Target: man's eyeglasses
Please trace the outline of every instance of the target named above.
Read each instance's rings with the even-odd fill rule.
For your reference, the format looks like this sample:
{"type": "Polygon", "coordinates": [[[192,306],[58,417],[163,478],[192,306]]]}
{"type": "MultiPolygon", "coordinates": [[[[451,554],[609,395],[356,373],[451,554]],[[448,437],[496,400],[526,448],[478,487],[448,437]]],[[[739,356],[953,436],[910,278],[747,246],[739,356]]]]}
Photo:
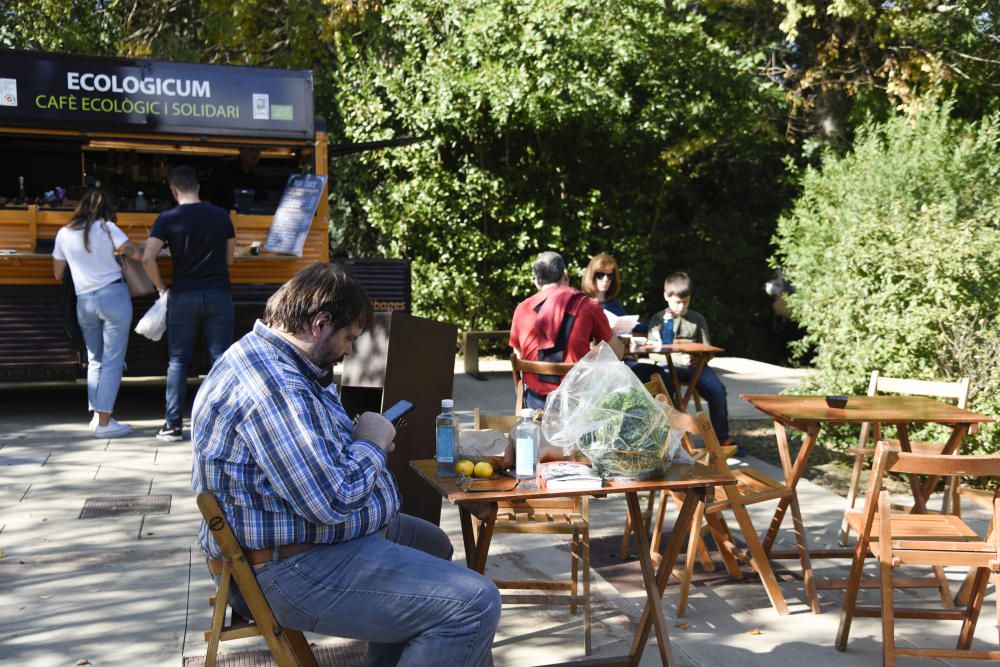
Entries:
{"type": "Polygon", "coordinates": [[[669,297],[673,296],[681,299],[685,299],[690,297],[690,290],[680,290],[678,291],[674,291],[666,293],[666,296],[669,297]]]}
{"type": "Polygon", "coordinates": [[[608,273],[604,272],[595,272],[594,276],[596,280],[600,280],[605,278],[614,279],[616,273],[612,272],[608,273]]]}

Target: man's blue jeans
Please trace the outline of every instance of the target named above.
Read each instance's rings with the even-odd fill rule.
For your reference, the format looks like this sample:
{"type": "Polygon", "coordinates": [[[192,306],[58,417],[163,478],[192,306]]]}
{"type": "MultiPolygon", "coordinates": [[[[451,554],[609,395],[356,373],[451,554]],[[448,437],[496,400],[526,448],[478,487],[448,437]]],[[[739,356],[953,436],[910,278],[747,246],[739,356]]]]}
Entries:
{"type": "MultiPolygon", "coordinates": [[[[696,385],[696,390],[708,403],[710,418],[713,427],[720,442],[725,442],[729,437],[728,412],[726,388],[711,368],[706,365],[703,369],[696,385]]],[[[687,383],[693,375],[693,368],[686,366],[675,366],[678,380],[683,383],[687,383]]]]}
{"type": "Polygon", "coordinates": [[[212,364],[232,344],[234,324],[234,309],[230,291],[223,289],[207,289],[175,293],[171,291],[168,303],[167,322],[168,348],[169,358],[166,383],[166,413],[165,420],[168,425],[179,427],[183,425],[183,410],[186,398],[188,370],[200,329],[203,333],[212,364]]]}
{"type": "Polygon", "coordinates": [[[447,535],[435,525],[408,515],[399,514],[390,522],[386,536],[376,534],[342,543],[318,546],[292,557],[258,566],[255,574],[278,622],[293,629],[369,641],[365,666],[397,665],[438,665],[479,667],[487,663],[500,613],[500,594],[491,580],[450,560],[453,549],[447,535]]]}

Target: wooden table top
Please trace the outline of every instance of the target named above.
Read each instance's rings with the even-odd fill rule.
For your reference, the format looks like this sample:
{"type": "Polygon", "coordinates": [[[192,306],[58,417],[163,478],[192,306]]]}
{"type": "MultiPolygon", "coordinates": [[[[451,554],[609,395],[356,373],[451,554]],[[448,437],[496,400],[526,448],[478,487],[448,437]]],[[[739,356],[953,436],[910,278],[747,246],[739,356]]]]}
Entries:
{"type": "Polygon", "coordinates": [[[410,465],[418,474],[424,480],[451,502],[456,504],[469,503],[495,502],[505,500],[596,495],[666,489],[671,490],[680,490],[710,486],[735,484],[736,480],[731,475],[720,473],[701,464],[688,465],[676,463],[671,465],[667,470],[664,478],[659,480],[636,482],[606,481],[603,487],[598,489],[523,489],[519,487],[508,491],[462,492],[456,484],[456,476],[442,477],[436,476],[434,459],[410,460],[410,465]]]}
{"type": "Polygon", "coordinates": [[[992,417],[986,416],[924,396],[850,396],[844,408],[834,408],[827,406],[824,396],[805,396],[742,394],[739,396],[762,412],[778,420],[835,423],[880,422],[892,423],[899,422],[955,424],[974,424],[994,421],[992,417]]]}
{"type": "Polygon", "coordinates": [[[639,351],[650,353],[676,353],[699,354],[709,353],[716,354],[724,352],[724,349],[716,346],[693,342],[676,342],[671,344],[648,343],[638,347],[639,351]]]}

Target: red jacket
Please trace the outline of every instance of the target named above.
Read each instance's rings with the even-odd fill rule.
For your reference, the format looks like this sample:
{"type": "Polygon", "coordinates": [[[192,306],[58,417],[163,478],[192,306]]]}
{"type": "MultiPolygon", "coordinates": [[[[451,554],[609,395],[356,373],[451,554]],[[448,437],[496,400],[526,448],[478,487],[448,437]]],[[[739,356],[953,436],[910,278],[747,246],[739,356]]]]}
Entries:
{"type": "MultiPolygon", "coordinates": [[[[561,359],[548,357],[546,361],[559,361],[574,363],[590,352],[590,344],[611,340],[612,332],[607,317],[600,306],[581,292],[568,286],[560,285],[542,290],[519,304],[515,311],[511,326],[510,345],[519,351],[521,359],[539,360],[539,351],[551,350],[555,347],[564,322],[568,318],[573,318],[561,359]]],[[[540,395],[546,395],[557,387],[558,383],[543,382],[536,374],[525,373],[524,379],[528,388],[540,395]]]]}

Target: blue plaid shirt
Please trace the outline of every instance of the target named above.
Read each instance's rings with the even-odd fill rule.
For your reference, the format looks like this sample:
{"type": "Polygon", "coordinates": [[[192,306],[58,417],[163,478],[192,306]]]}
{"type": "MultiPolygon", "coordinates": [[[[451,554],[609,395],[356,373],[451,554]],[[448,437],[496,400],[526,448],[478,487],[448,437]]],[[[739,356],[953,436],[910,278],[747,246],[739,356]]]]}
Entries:
{"type": "MultiPolygon", "coordinates": [[[[196,492],[211,490],[220,502],[240,544],[248,550],[297,543],[338,543],[371,534],[387,524],[400,507],[400,496],[383,451],[371,441],[352,439],[354,426],[343,407],[333,385],[327,390],[317,382],[323,372],[292,345],[258,320],[253,329],[218,359],[197,393],[192,418],[193,469],[192,486],[196,492]]],[[[199,533],[202,548],[213,558],[222,555],[203,520],[199,533]]]]}

